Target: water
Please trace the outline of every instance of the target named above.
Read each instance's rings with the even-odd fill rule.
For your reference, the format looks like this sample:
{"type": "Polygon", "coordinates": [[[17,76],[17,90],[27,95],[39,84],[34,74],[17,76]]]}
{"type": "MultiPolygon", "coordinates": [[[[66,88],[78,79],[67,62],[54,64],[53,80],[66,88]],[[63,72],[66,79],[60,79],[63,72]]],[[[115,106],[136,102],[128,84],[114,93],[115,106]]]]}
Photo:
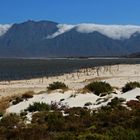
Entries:
{"type": "Polygon", "coordinates": [[[98,58],[94,59],[45,59],[47,60],[43,59],[0,59],[0,80],[12,80],[27,79],[41,77],[45,76],[49,76],[60,75],[64,73],[69,73],[76,70],[83,68],[88,68],[98,66],[110,65],[119,64],[140,64],[140,59],[138,58],[107,58],[98,58]]]}

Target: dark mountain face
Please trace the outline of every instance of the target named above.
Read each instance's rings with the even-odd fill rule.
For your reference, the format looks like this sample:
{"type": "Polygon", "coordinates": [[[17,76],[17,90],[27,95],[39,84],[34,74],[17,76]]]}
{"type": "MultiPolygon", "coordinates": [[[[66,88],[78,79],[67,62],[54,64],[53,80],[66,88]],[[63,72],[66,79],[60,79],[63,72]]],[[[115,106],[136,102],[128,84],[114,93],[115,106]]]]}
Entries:
{"type": "Polygon", "coordinates": [[[83,33],[79,32],[74,28],[68,31],[53,38],[47,38],[48,36],[53,34],[58,31],[57,23],[49,21],[42,21],[38,22],[32,21],[28,21],[20,24],[14,24],[4,35],[0,37],[0,57],[76,57],[87,56],[85,57],[92,56],[118,56],[127,55],[133,53],[140,52],[140,34],[138,33],[133,34],[129,39],[122,39],[118,40],[110,38],[96,31],[89,33],[83,33]]]}
{"type": "Polygon", "coordinates": [[[132,35],[130,39],[129,37],[129,39],[125,41],[123,46],[125,47],[123,48],[127,48],[126,49],[129,53],[130,54],[140,52],[140,33],[136,33],[132,35]]]}
{"type": "Polygon", "coordinates": [[[133,53],[127,56],[127,57],[132,58],[140,58],[140,52],[136,52],[138,53],[133,53]]]}
{"type": "Polygon", "coordinates": [[[42,49],[43,47],[46,51],[44,52],[47,52],[48,50],[49,54],[47,55],[60,56],[66,57],[69,56],[77,56],[75,57],[82,56],[113,56],[120,55],[120,53],[123,54],[123,50],[116,40],[111,39],[103,35],[98,32],[88,33],[89,34],[80,33],[74,30],[70,30],[72,31],[66,32],[66,33],[56,37],[47,41],[42,42],[41,47],[42,49]]]}
{"type": "Polygon", "coordinates": [[[49,35],[57,31],[58,30],[57,25],[57,23],[48,21],[44,21],[36,22],[32,21],[28,21],[20,24],[15,24],[8,30],[6,34],[0,38],[0,47],[1,53],[0,51],[0,56],[4,56],[13,57],[20,56],[29,56],[29,58],[32,53],[32,49],[34,49],[34,45],[38,43],[39,42],[43,41],[49,35]]]}

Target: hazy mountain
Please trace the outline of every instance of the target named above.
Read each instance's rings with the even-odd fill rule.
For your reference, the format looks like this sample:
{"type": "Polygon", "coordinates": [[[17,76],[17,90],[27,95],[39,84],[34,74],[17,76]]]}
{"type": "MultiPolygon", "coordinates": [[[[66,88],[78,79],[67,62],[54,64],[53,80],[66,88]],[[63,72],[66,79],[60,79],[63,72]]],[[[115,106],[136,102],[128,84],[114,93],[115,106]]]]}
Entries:
{"type": "Polygon", "coordinates": [[[47,21],[41,21],[37,22],[33,21],[28,21],[20,24],[6,25],[0,25],[0,57],[65,57],[98,56],[117,56],[128,55],[134,53],[140,52],[140,26],[124,25],[126,26],[120,25],[108,25],[86,24],[71,25],[63,24],[59,24],[55,22],[47,21]]]}
{"type": "Polygon", "coordinates": [[[136,52],[138,53],[133,53],[128,55],[127,57],[134,58],[140,58],[140,52],[136,52]]]}

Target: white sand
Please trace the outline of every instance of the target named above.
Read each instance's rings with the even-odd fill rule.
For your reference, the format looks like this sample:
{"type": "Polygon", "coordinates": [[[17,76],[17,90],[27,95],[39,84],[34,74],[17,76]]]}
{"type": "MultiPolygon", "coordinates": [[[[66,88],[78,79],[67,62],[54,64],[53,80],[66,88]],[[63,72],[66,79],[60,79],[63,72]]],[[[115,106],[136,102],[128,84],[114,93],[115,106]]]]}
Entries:
{"type": "Polygon", "coordinates": [[[8,108],[6,112],[8,113],[12,112],[13,113],[19,113],[28,107],[29,105],[34,103],[35,102],[43,102],[49,104],[51,104],[51,102],[55,102],[59,104],[67,105],[69,107],[84,107],[85,103],[89,103],[88,102],[92,103],[92,105],[88,106],[89,108],[94,109],[98,108],[102,106],[105,106],[115,97],[126,99],[126,101],[134,100],[138,100],[135,98],[138,96],[140,96],[140,88],[137,88],[122,94],[116,94],[112,93],[103,97],[101,97],[97,96],[92,93],[88,93],[84,94],[79,93],[77,94],[73,92],[75,91],[68,91],[64,93],[57,92],[55,93],[49,94],[45,93],[37,95],[33,95],[35,96],[32,98],[19,103],[20,104],[13,105],[8,108]],[[73,95],[77,95],[75,97],[71,96],[73,95]],[[60,100],[63,99],[63,101],[60,100]]]}
{"type": "Polygon", "coordinates": [[[133,65],[119,65],[107,66],[95,67],[97,68],[82,69],[77,72],[74,72],[69,74],[65,74],[60,76],[57,76],[46,78],[47,77],[34,79],[27,80],[23,80],[11,81],[9,84],[7,81],[3,82],[0,82],[0,98],[2,97],[15,95],[16,94],[22,94],[26,92],[27,91],[32,90],[36,92],[43,91],[45,91],[47,86],[51,83],[55,81],[61,81],[67,84],[70,89],[77,89],[75,90],[82,88],[88,83],[92,81],[99,80],[105,81],[111,84],[112,86],[120,88],[130,81],[136,81],[140,82],[140,64],[137,64],[133,65]]]}

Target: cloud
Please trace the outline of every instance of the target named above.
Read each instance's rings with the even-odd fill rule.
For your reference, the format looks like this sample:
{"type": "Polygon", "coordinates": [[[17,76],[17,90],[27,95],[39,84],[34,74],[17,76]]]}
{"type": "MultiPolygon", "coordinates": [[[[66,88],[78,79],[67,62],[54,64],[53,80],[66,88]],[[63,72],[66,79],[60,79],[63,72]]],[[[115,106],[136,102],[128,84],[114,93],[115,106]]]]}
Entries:
{"type": "Polygon", "coordinates": [[[4,35],[10,28],[12,25],[8,24],[2,25],[0,23],[0,36],[4,35]]]}
{"type": "Polygon", "coordinates": [[[60,24],[57,25],[58,31],[53,34],[48,36],[47,38],[49,39],[54,38],[57,36],[62,34],[70,30],[74,27],[74,25],[60,24]]]}
{"type": "Polygon", "coordinates": [[[107,25],[91,24],[84,23],[82,24],[72,25],[64,24],[60,24],[56,27],[58,27],[58,31],[53,34],[47,37],[49,38],[51,38],[49,39],[54,38],[59,35],[64,34],[64,33],[69,31],[74,28],[75,28],[77,32],[84,33],[91,33],[96,31],[110,38],[119,40],[122,39],[129,39],[131,36],[132,35],[137,32],[140,33],[140,26],[126,25],[107,25]]]}

